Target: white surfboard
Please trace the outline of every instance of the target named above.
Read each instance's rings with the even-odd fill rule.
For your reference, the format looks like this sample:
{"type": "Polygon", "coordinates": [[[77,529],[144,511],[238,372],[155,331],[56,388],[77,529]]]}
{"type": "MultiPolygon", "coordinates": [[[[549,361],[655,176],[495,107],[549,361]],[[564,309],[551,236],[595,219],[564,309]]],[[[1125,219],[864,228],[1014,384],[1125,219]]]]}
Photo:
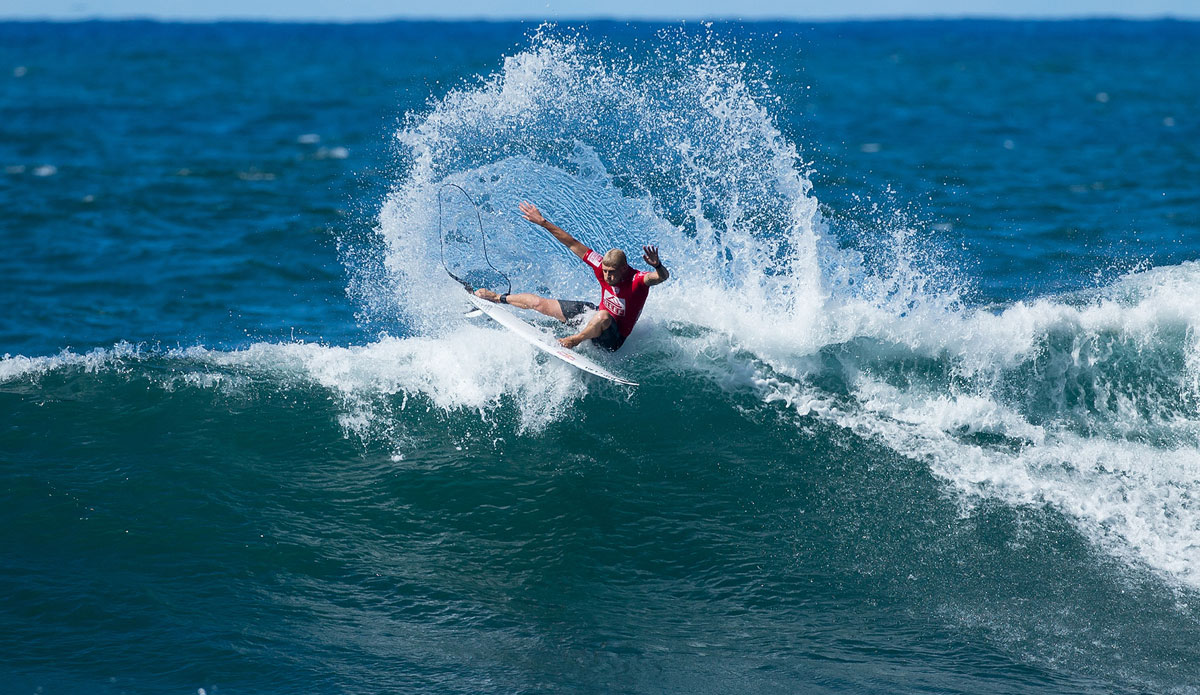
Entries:
{"type": "Polygon", "coordinates": [[[637,387],[637,383],[614,374],[587,357],[562,346],[549,335],[519,318],[502,306],[485,300],[469,293],[468,298],[475,307],[534,346],[555,357],[581,370],[617,383],[637,387]]]}

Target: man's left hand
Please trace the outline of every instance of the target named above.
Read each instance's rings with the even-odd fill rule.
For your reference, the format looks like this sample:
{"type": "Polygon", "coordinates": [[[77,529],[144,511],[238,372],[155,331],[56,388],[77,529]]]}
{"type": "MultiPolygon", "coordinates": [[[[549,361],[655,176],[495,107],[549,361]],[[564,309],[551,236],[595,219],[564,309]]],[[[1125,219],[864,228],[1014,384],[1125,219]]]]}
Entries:
{"type": "Polygon", "coordinates": [[[643,260],[652,267],[656,268],[660,263],[658,251],[657,247],[653,246],[644,246],[643,249],[644,253],[643,260]]]}

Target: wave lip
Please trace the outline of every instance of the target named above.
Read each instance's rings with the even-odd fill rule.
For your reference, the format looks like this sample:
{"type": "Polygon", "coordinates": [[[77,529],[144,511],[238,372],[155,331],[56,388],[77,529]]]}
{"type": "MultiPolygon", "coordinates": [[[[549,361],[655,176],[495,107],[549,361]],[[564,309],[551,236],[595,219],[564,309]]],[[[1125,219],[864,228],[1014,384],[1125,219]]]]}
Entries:
{"type": "Polygon", "coordinates": [[[22,378],[38,376],[68,367],[78,367],[88,372],[94,372],[124,360],[140,358],[145,353],[141,347],[127,342],[121,342],[109,349],[97,348],[81,354],[65,349],[57,355],[49,356],[26,356],[5,354],[0,360],[0,384],[22,378]]]}
{"type": "Polygon", "coordinates": [[[348,432],[370,437],[386,435],[402,418],[401,413],[414,397],[439,412],[474,412],[486,420],[499,410],[515,409],[519,431],[536,431],[561,418],[572,403],[587,393],[588,383],[568,366],[540,359],[533,348],[513,335],[465,322],[441,338],[385,338],[365,346],[343,347],[306,343],[256,343],[238,350],[226,351],[195,347],[160,350],[123,343],[81,354],[66,350],[57,355],[42,357],[6,356],[0,360],[0,385],[57,373],[115,374],[127,379],[144,378],[169,391],[181,387],[229,390],[262,389],[277,391],[315,386],[327,392],[339,406],[339,421],[348,432]]]}

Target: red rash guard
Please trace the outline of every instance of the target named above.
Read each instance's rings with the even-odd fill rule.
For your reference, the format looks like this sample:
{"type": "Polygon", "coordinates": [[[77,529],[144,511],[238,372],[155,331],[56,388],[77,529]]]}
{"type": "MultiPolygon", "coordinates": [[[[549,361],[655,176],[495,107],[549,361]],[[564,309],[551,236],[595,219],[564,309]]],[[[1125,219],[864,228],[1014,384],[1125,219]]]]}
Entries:
{"type": "Polygon", "coordinates": [[[589,248],[583,260],[593,268],[595,275],[601,286],[602,292],[599,308],[608,312],[616,324],[618,331],[623,338],[628,337],[637,321],[648,296],[649,289],[644,280],[648,273],[644,271],[634,272],[627,280],[614,286],[607,283],[604,279],[602,269],[602,256],[589,248]]]}

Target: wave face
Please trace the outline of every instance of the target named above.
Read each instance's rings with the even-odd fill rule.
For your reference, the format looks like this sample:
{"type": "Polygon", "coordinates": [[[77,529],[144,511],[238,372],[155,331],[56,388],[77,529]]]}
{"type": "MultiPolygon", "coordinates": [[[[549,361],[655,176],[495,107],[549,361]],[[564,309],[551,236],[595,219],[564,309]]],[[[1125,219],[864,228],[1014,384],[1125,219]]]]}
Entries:
{"type": "MultiPolygon", "coordinates": [[[[643,243],[658,243],[676,278],[659,291],[624,365],[658,364],[648,382],[667,374],[715,381],[731,392],[751,390],[766,404],[784,403],[802,417],[819,418],[877,439],[898,453],[924,461],[967,500],[996,499],[1014,505],[1050,505],[1071,518],[1097,543],[1193,587],[1200,585],[1200,511],[1190,502],[1200,491],[1198,318],[1200,268],[1191,263],[1129,274],[1107,288],[1070,296],[1037,298],[998,308],[967,307],[934,254],[923,253],[916,232],[899,220],[882,221],[887,263],[869,266],[860,253],[841,249],[819,210],[802,159],[763,105],[773,98],[733,51],[712,38],[667,32],[664,41],[614,54],[583,40],[540,35],[481,84],[453,91],[407,123],[396,137],[413,162],[410,172],[384,206],[378,229],[387,246],[387,267],[403,285],[444,289],[398,295],[413,321],[445,325],[455,286],[440,277],[433,201],[442,182],[460,183],[483,203],[488,241],[496,264],[510,270],[516,288],[586,298],[590,282],[561,247],[513,213],[522,198],[543,202],[547,215],[594,247],[623,247],[632,254],[643,243]]],[[[481,266],[469,233],[458,234],[468,241],[450,254],[458,269],[481,266]]],[[[520,392],[540,403],[558,398],[541,390],[542,373],[533,371],[520,392]]],[[[470,209],[461,204],[451,223],[470,231],[470,209]]]]}
{"type": "MultiPolygon", "coordinates": [[[[1010,177],[1041,164],[1045,180],[1100,166],[1102,150],[1053,151],[1063,134],[1037,105],[1077,79],[1065,45],[1096,48],[1091,29],[1126,47],[1148,72],[1195,27],[950,24],[950,28],[891,23],[826,27],[620,27],[533,30],[503,25],[406,25],[305,31],[326,56],[352,45],[397,46],[409,78],[446,82],[431,58],[452,38],[468,48],[448,61],[457,85],[409,110],[378,155],[389,176],[360,204],[369,214],[305,257],[281,231],[178,251],[204,276],[224,253],[249,270],[217,287],[263,317],[239,339],[201,310],[161,325],[200,324],[196,337],[152,334],[0,359],[0,436],[11,502],[1,587],[22,598],[0,624],[11,683],[134,691],[184,687],[261,692],[406,688],[414,691],[831,692],[1106,692],[1115,689],[1194,692],[1200,661],[1186,648],[1200,632],[1200,303],[1200,249],[1119,257],[1103,238],[1087,244],[1042,218],[1091,209],[1071,197],[1108,195],[1099,179],[1046,191],[1010,177]],[[595,302],[591,272],[515,210],[526,199],[594,249],[658,247],[673,276],[654,290],[636,330],[619,353],[595,357],[643,386],[629,389],[584,376],[481,318],[472,319],[442,264],[474,283],[516,290],[595,302]],[[358,311],[310,300],[280,320],[263,297],[329,290],[328,258],[340,252],[349,297],[358,311]],[[993,149],[946,165],[938,148],[962,132],[951,97],[990,130],[993,149]],[[1024,111],[963,77],[995,79],[995,63],[1031,82],[1024,111]],[[285,337],[283,324],[327,321],[338,340],[285,337]],[[1015,231],[1001,198],[1039,211],[1037,224],[1015,231]],[[79,641],[99,645],[57,671],[51,657],[79,641]],[[455,192],[437,201],[445,183],[460,185],[480,206],[486,261],[473,207],[455,192]],[[1021,59],[1019,27],[1047,40],[1021,59]],[[120,647],[142,639],[165,645],[147,658],[120,647]],[[1004,164],[1027,143],[1049,154],[1004,164]],[[928,184],[927,206],[900,202],[928,184]],[[872,190],[875,168],[897,179],[872,190]],[[942,139],[921,125],[943,117],[942,139]],[[282,262],[255,257],[274,243],[282,262]]],[[[301,180],[354,154],[305,131],[289,138],[301,180]]],[[[1098,53],[1094,70],[1118,86],[1085,90],[1080,112],[1118,107],[1129,61],[1098,53]]],[[[1155,112],[1190,87],[1166,82],[1161,99],[1127,97],[1164,129],[1149,151],[1170,152],[1184,116],[1155,112]]],[[[1134,243],[1174,238],[1178,210],[1195,219],[1198,204],[1176,190],[1157,227],[1143,211],[1134,243]]],[[[270,184],[262,167],[243,167],[259,178],[207,176],[205,192],[270,184]]],[[[307,200],[278,162],[282,206],[307,200]]],[[[1105,140],[1108,119],[1078,137],[1105,140]]],[[[140,272],[127,266],[92,290],[140,272]]],[[[260,28],[280,52],[291,40],[260,28]]],[[[193,280],[159,271],[159,285],[193,280]]],[[[330,213],[313,202],[309,225],[330,213]]]]}

